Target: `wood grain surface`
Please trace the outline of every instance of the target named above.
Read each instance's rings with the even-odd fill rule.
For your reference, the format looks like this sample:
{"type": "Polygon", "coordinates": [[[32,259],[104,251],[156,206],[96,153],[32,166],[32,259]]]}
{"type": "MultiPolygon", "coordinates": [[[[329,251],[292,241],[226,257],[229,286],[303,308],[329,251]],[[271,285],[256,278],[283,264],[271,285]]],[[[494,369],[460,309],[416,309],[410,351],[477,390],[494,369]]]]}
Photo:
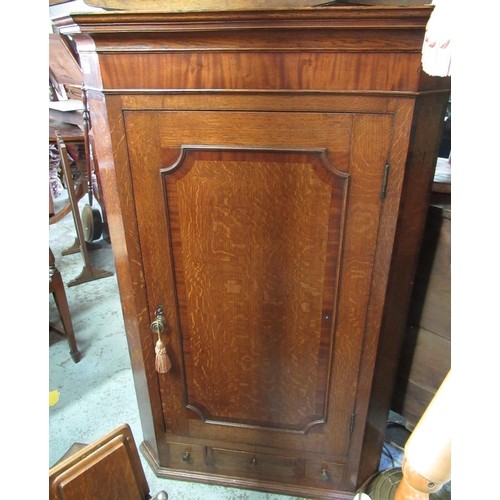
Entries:
{"type": "Polygon", "coordinates": [[[349,7],[209,12],[112,12],[76,15],[55,21],[62,33],[71,33],[78,47],[88,93],[107,211],[144,434],[143,451],[157,475],[318,498],[347,499],[378,467],[434,168],[450,80],[426,77],[421,68],[421,47],[431,7],[349,7]],[[149,327],[158,304],[163,306],[167,326],[162,334],[173,369],[161,376],[154,371],[155,336],[149,327]]]}

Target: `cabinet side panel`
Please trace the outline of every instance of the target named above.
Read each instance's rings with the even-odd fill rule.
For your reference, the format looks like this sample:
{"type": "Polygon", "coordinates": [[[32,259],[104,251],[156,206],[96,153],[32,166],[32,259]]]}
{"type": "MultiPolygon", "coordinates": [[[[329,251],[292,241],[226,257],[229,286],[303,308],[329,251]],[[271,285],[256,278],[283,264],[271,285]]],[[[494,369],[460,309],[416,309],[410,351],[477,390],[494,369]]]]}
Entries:
{"type": "Polygon", "coordinates": [[[158,418],[161,403],[157,378],[149,369],[150,364],[155,362],[149,346],[149,339],[142,334],[148,330],[149,318],[145,296],[145,285],[141,259],[141,252],[138,234],[129,165],[128,148],[122,112],[123,106],[123,96],[105,94],[102,90],[101,62],[93,39],[88,34],[76,33],[74,39],[80,58],[80,63],[84,77],[91,128],[89,133],[93,136],[95,147],[94,155],[98,163],[100,188],[111,238],[121,304],[144,440],[148,443],[151,451],[157,459],[164,459],[166,448],[158,438],[164,431],[163,419],[158,418]]]}
{"type": "Polygon", "coordinates": [[[121,98],[117,96],[103,96],[100,92],[88,91],[88,101],[92,117],[92,133],[95,137],[96,153],[99,160],[99,170],[110,233],[125,327],[144,439],[150,444],[152,450],[160,456],[165,451],[157,446],[158,441],[157,436],[163,433],[163,421],[157,417],[157,408],[161,405],[156,375],[148,367],[154,365],[154,358],[149,347],[149,337],[144,338],[144,332],[148,332],[149,317],[145,298],[145,286],[141,260],[141,253],[138,236],[130,175],[128,167],[129,158],[125,140],[125,133],[121,109],[121,98]]]}
{"type": "MultiPolygon", "coordinates": [[[[416,100],[413,115],[406,124],[401,123],[402,127],[412,124],[409,140],[408,155],[404,173],[401,201],[395,237],[396,242],[392,256],[385,301],[385,306],[377,352],[377,361],[370,398],[370,406],[360,465],[359,483],[367,478],[378,465],[380,457],[379,453],[384,439],[386,425],[406,323],[407,315],[418,258],[424,230],[442,130],[444,123],[444,113],[448,98],[448,93],[420,95],[416,100]]],[[[404,152],[403,144],[396,145],[395,151],[404,152]]]]}

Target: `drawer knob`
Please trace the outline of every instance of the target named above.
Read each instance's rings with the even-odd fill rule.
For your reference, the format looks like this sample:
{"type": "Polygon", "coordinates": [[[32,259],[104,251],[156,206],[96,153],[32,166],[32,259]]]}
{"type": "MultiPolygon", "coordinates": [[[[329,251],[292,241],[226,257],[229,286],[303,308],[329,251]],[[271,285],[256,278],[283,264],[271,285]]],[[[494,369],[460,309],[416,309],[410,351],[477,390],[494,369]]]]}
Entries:
{"type": "Polygon", "coordinates": [[[328,481],[329,479],[329,475],[327,469],[322,468],[321,475],[323,481],[328,481]]]}
{"type": "Polygon", "coordinates": [[[256,458],[252,458],[251,462],[251,466],[254,468],[256,467],[257,463],[256,458]]]}
{"type": "Polygon", "coordinates": [[[185,451],[182,458],[183,462],[187,463],[190,462],[191,458],[191,457],[190,453],[186,451],[186,453],[185,451]]]}

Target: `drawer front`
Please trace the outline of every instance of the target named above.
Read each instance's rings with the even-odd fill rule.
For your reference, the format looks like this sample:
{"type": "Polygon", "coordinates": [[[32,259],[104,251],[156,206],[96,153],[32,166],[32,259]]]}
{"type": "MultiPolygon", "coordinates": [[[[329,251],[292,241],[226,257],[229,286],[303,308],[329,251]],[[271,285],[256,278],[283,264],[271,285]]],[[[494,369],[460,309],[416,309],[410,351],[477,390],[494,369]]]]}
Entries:
{"type": "Polygon", "coordinates": [[[342,487],[344,483],[346,466],[344,464],[300,457],[283,454],[277,454],[225,448],[221,446],[215,446],[177,442],[168,442],[169,458],[167,467],[176,470],[181,470],[196,474],[209,474],[215,476],[240,478],[244,480],[269,481],[286,485],[292,485],[329,490],[342,487]]]}
{"type": "Polygon", "coordinates": [[[299,458],[267,454],[217,448],[207,447],[206,457],[209,465],[215,473],[226,474],[233,474],[245,477],[250,477],[258,479],[270,479],[280,481],[287,481],[300,479],[304,476],[305,466],[305,461],[299,458]]]}
{"type": "Polygon", "coordinates": [[[200,445],[196,445],[181,443],[168,443],[169,456],[168,467],[190,471],[207,471],[205,454],[206,452],[206,447],[200,445]]]}
{"type": "Polygon", "coordinates": [[[343,484],[346,469],[345,465],[333,462],[319,461],[309,461],[308,459],[305,469],[305,473],[304,484],[319,488],[332,488],[343,484]]]}

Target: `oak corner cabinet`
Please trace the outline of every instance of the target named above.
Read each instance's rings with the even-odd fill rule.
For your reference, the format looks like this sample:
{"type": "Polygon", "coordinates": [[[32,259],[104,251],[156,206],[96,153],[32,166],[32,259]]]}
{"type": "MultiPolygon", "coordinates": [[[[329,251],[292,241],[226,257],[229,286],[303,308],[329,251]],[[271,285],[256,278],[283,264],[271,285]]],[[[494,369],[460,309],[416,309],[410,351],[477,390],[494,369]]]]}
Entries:
{"type": "Polygon", "coordinates": [[[140,448],[158,476],[319,498],[351,499],[356,488],[378,468],[416,265],[422,237],[450,85],[449,78],[429,78],[421,70],[421,48],[431,7],[338,7],[223,11],[147,12],[111,11],[75,14],[56,20],[57,29],[78,47],[104,195],[144,439],[140,448]],[[158,329],[172,366],[165,374],[154,369],[158,329]]]}

